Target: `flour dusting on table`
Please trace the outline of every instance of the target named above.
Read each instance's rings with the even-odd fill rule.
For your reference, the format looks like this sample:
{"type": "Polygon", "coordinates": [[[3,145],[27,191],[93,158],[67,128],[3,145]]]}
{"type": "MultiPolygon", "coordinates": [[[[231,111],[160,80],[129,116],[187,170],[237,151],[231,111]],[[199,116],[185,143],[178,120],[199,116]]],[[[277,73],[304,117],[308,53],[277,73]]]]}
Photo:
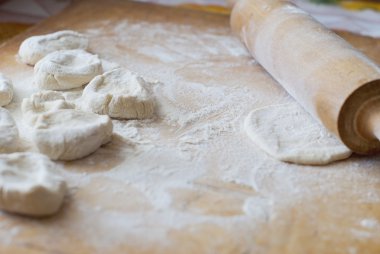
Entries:
{"type": "MultiPolygon", "coordinates": [[[[244,118],[252,109],[268,105],[288,102],[292,100],[251,57],[239,41],[230,34],[227,21],[223,26],[214,24],[199,26],[153,21],[142,22],[124,19],[116,23],[100,19],[82,26],[79,32],[86,34],[90,37],[90,51],[107,60],[139,73],[149,80],[149,87],[154,93],[157,106],[154,119],[125,121],[113,120],[114,128],[113,140],[90,156],[78,161],[63,163],[71,194],[61,212],[55,217],[40,222],[2,214],[0,222],[0,244],[5,245],[23,245],[31,242],[36,246],[46,245],[54,239],[69,246],[70,241],[78,241],[96,247],[96,253],[105,253],[117,246],[141,249],[158,246],[169,252],[173,243],[186,245],[189,238],[198,243],[203,241],[199,238],[209,234],[221,249],[232,248],[231,253],[252,253],[265,250],[272,239],[282,238],[291,240],[287,234],[289,227],[305,227],[306,233],[327,232],[326,238],[333,234],[352,240],[370,237],[379,240],[379,226],[376,218],[368,218],[361,208],[367,205],[379,206],[380,160],[375,158],[366,160],[356,157],[340,163],[339,171],[334,165],[322,167],[307,167],[279,162],[269,157],[253,145],[242,129],[244,118]],[[332,223],[340,221],[353,226],[351,231],[325,224],[321,225],[315,220],[323,211],[332,223]],[[343,210],[338,214],[329,207],[329,199],[337,202],[343,210]],[[29,234],[32,227],[45,236],[29,234]],[[293,220],[296,214],[304,224],[297,224],[293,220]],[[357,207],[351,207],[352,199],[357,200],[357,207]],[[323,205],[319,207],[312,206],[317,201],[323,205]]],[[[3,70],[14,80],[16,99],[9,107],[17,122],[26,143],[28,137],[19,109],[20,100],[33,92],[31,71],[19,76],[9,70],[3,70]]],[[[280,247],[287,243],[278,243],[280,247]]]]}

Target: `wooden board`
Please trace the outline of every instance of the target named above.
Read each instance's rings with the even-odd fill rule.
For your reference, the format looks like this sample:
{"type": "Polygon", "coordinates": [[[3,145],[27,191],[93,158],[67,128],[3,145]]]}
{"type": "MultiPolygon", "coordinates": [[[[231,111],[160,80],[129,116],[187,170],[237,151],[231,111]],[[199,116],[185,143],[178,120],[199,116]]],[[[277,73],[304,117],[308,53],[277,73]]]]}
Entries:
{"type": "MultiPolygon", "coordinates": [[[[60,213],[50,218],[34,219],[0,213],[0,253],[61,253],[229,253],[380,253],[380,160],[376,157],[353,157],[345,161],[322,167],[308,167],[278,162],[259,150],[244,133],[241,123],[251,110],[262,106],[293,101],[250,56],[240,42],[230,33],[228,17],[187,10],[134,3],[121,0],[101,1],[76,1],[69,9],[10,41],[0,49],[0,70],[14,81],[16,97],[13,103],[7,107],[16,119],[24,141],[28,142],[28,130],[24,125],[19,108],[21,99],[39,90],[33,85],[33,69],[18,62],[15,56],[20,43],[27,36],[65,29],[73,29],[87,34],[91,39],[91,51],[110,61],[114,61],[151,79],[161,81],[151,85],[157,100],[157,118],[145,121],[114,121],[115,133],[112,142],[88,157],[81,160],[62,164],[71,190],[60,213]]],[[[346,33],[342,35],[377,61],[380,59],[380,41],[346,33]]]]}

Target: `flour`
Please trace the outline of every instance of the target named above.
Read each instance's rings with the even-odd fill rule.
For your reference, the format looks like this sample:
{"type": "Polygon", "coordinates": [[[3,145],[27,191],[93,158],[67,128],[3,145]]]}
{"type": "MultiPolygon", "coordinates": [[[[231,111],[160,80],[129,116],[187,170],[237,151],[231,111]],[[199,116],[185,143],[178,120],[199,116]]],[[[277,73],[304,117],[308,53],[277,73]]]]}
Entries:
{"type": "MultiPolygon", "coordinates": [[[[136,24],[130,24],[127,22],[122,22],[114,28],[114,34],[121,33],[128,25],[129,35],[132,38],[138,35],[139,31],[148,27],[151,32],[146,35],[146,40],[139,42],[140,46],[136,49],[138,53],[149,58],[158,59],[163,63],[172,63],[185,61],[189,59],[203,59],[207,57],[218,57],[221,53],[225,55],[231,55],[237,57],[244,56],[246,52],[244,48],[239,45],[236,38],[223,34],[213,33],[212,30],[207,33],[196,31],[194,31],[192,26],[173,24],[165,24],[165,29],[168,29],[172,32],[177,32],[183,35],[180,37],[169,38],[162,32],[163,24],[154,24],[143,22],[136,24]],[[189,50],[188,45],[192,45],[196,48],[202,48],[202,51],[189,50]],[[152,40],[156,40],[161,42],[158,44],[152,44],[147,42],[152,40]]],[[[117,44],[122,44],[126,41],[130,42],[130,38],[122,37],[117,42],[117,44]]]]}
{"type": "MultiPolygon", "coordinates": [[[[286,249],[290,235],[296,239],[304,236],[290,234],[289,228],[302,226],[307,232],[305,242],[317,230],[323,233],[322,244],[331,243],[337,235],[342,235],[357,249],[356,236],[348,230],[356,227],[369,233],[378,241],[379,235],[375,228],[362,228],[360,220],[373,217],[362,207],[371,207],[378,211],[380,177],[379,172],[380,160],[373,158],[364,159],[356,157],[324,167],[301,166],[279,162],[253,145],[244,132],[244,118],[254,109],[275,104],[294,102],[250,56],[239,41],[230,34],[227,20],[224,24],[205,22],[200,26],[161,20],[153,12],[140,24],[132,19],[117,21],[102,19],[84,24],[81,31],[91,39],[91,50],[101,57],[148,78],[148,89],[152,89],[157,103],[157,114],[149,120],[112,120],[115,131],[111,141],[80,161],[60,162],[65,168],[64,175],[70,186],[70,199],[60,215],[46,222],[23,221],[3,215],[5,224],[1,224],[0,239],[13,246],[19,245],[48,246],[46,251],[57,252],[59,247],[45,244],[60,239],[56,246],[64,246],[68,253],[78,251],[67,242],[74,241],[85,246],[92,246],[94,253],[112,253],[127,247],[135,250],[170,253],[179,252],[175,247],[201,248],[205,236],[217,235],[207,241],[206,251],[240,253],[266,253],[272,239],[284,239],[275,246],[286,249]],[[10,238],[9,231],[15,227],[19,233],[10,238]],[[345,227],[336,226],[336,221],[345,223],[345,227]],[[341,213],[335,212],[338,206],[341,213]],[[32,234],[37,230],[40,234],[32,234]],[[197,244],[189,246],[189,242],[197,244]]],[[[18,108],[22,99],[37,91],[31,84],[31,71],[25,71],[12,77],[16,91],[15,106],[10,105],[10,110],[15,118],[24,139],[30,139],[18,108]]],[[[63,92],[63,97],[76,101],[81,95],[81,91],[63,92]]]]}
{"type": "Polygon", "coordinates": [[[380,228],[380,222],[379,224],[378,220],[369,218],[368,219],[364,219],[360,221],[360,225],[365,228],[372,229],[376,228],[380,228]]]}
{"type": "MultiPolygon", "coordinates": [[[[138,227],[136,234],[143,235],[149,224],[155,224],[155,214],[160,213],[160,224],[153,230],[149,229],[153,237],[146,240],[153,242],[167,239],[167,228],[185,228],[193,224],[206,222],[221,225],[239,225],[243,222],[248,229],[257,227],[252,221],[259,223],[270,217],[277,210],[280,203],[276,203],[275,194],[291,192],[295,199],[288,204],[294,203],[306,195],[314,195],[312,190],[308,190],[312,177],[308,178],[306,170],[291,173],[292,166],[284,166],[285,170],[280,170],[277,162],[254,148],[241,130],[244,119],[252,109],[274,103],[288,102],[292,100],[266,75],[262,73],[238,42],[233,37],[218,35],[210,36],[210,43],[215,47],[211,49],[194,41],[202,33],[192,34],[191,27],[184,26],[177,29],[178,25],[145,23],[141,24],[119,23],[115,30],[107,30],[111,37],[103,39],[107,43],[112,40],[117,45],[103,50],[103,54],[125,67],[163,82],[152,85],[158,106],[158,119],[151,121],[122,121],[114,120],[114,131],[130,144],[135,144],[126,150],[124,160],[110,171],[89,175],[85,182],[78,182],[78,186],[85,186],[96,177],[103,176],[112,182],[122,178],[129,187],[137,189],[151,207],[142,212],[125,215],[98,204],[100,209],[92,218],[78,217],[77,222],[85,223],[96,218],[102,221],[96,227],[107,232],[118,232],[119,237],[113,239],[115,245],[130,235],[122,228],[138,227]],[[207,174],[225,185],[230,183],[251,188],[256,191],[257,195],[247,195],[241,207],[243,216],[225,218],[172,210],[177,201],[173,199],[172,188],[194,188],[193,182],[207,174]],[[142,42],[155,38],[159,45],[151,46],[146,45],[144,50],[134,45],[135,33],[139,29],[150,31],[142,42]],[[153,60],[151,65],[139,62],[140,55],[129,54],[122,58],[117,57],[117,48],[122,47],[139,48],[139,53],[153,60]],[[223,61],[224,54],[230,55],[219,42],[234,44],[238,60],[227,63],[223,61]],[[166,38],[182,29],[186,29],[185,39],[172,42],[166,38]],[[230,78],[226,73],[227,68],[241,69],[240,75],[235,75],[230,78]],[[191,54],[187,49],[184,56],[179,48],[186,47],[191,44],[195,45],[191,54]],[[121,32],[128,30],[128,36],[120,36],[121,32]],[[251,80],[259,80],[259,84],[251,85],[251,80]],[[120,225],[115,225],[111,221],[118,221],[120,225]],[[244,57],[238,55],[243,52],[244,57]],[[135,64],[128,64],[133,60],[135,64]]],[[[99,242],[93,234],[86,232],[98,247],[107,249],[109,241],[99,242]]],[[[105,194],[117,190],[109,185],[104,184],[101,193],[105,194]]],[[[82,209],[86,210],[87,204],[83,204],[82,209]]],[[[191,202],[183,205],[192,206],[191,202]]],[[[329,187],[331,192],[335,191],[329,187]]]]}
{"type": "Polygon", "coordinates": [[[114,62],[108,61],[104,59],[101,59],[102,67],[103,74],[105,72],[111,71],[117,69],[122,67],[118,64],[114,62]]]}
{"type": "Polygon", "coordinates": [[[273,206],[272,202],[270,200],[262,198],[249,198],[245,201],[243,209],[244,211],[248,216],[261,218],[260,219],[260,220],[267,221],[270,213],[273,206]]]}
{"type": "MultiPolygon", "coordinates": [[[[10,245],[12,244],[12,240],[19,235],[20,231],[20,227],[16,226],[15,226],[10,230],[9,229],[8,234],[1,239],[0,242],[5,245],[10,245]]],[[[0,229],[8,228],[6,227],[9,226],[9,221],[8,223],[5,221],[0,224],[0,229]]]]}

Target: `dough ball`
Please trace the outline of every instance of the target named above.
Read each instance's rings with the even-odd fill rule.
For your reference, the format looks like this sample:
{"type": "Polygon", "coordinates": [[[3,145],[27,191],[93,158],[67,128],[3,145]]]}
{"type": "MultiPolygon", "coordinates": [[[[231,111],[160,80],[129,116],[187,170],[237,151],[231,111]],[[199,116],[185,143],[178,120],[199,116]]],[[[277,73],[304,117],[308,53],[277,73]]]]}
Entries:
{"type": "Polygon", "coordinates": [[[42,91],[32,95],[30,98],[26,98],[22,101],[21,108],[23,115],[24,119],[28,124],[33,125],[36,121],[39,115],[43,113],[53,112],[59,109],[74,109],[75,107],[74,103],[67,102],[65,97],[62,92],[52,91],[42,91]]]}
{"type": "Polygon", "coordinates": [[[96,150],[102,145],[110,141],[113,127],[109,116],[100,116],[94,113],[78,111],[74,109],[74,104],[67,101],[63,92],[49,91],[43,91],[34,94],[29,98],[23,100],[21,108],[23,113],[23,118],[33,129],[33,139],[40,151],[55,160],[72,160],[81,158],[90,154],[96,150]]]}
{"type": "Polygon", "coordinates": [[[79,87],[87,83],[96,76],[102,73],[102,65],[100,60],[97,55],[94,55],[80,49],[74,50],[64,50],[56,51],[47,55],[36,64],[34,68],[34,80],[40,89],[53,90],[66,90],[79,87]]]}
{"type": "Polygon", "coordinates": [[[44,35],[33,36],[23,41],[19,49],[18,53],[22,62],[31,65],[35,65],[37,62],[50,53],[60,50],[79,49],[87,49],[88,45],[88,40],[85,35],[79,33],[74,31],[66,30],[44,35]]]}
{"type": "Polygon", "coordinates": [[[94,78],[85,88],[83,92],[79,107],[84,110],[100,114],[106,114],[113,118],[126,119],[142,119],[152,117],[154,110],[154,99],[145,87],[146,83],[144,79],[134,73],[122,68],[119,68],[105,73],[94,78]]]}
{"type": "Polygon", "coordinates": [[[117,63],[109,61],[102,59],[101,58],[102,66],[102,71],[105,72],[111,71],[117,69],[122,67],[117,63]]]}
{"type": "Polygon", "coordinates": [[[305,111],[301,107],[293,103],[279,105],[269,106],[252,111],[246,118],[244,127],[248,135],[256,145],[269,154],[279,160],[289,162],[300,164],[315,165],[323,165],[331,162],[348,158],[352,153],[349,149],[317,122],[305,111]]]}
{"type": "Polygon", "coordinates": [[[0,153],[12,152],[16,150],[18,148],[19,134],[16,124],[9,111],[3,108],[0,108],[0,153]]]}
{"type": "Polygon", "coordinates": [[[59,170],[56,165],[45,156],[41,154],[33,153],[14,153],[12,154],[0,155],[0,209],[10,212],[32,216],[44,216],[51,215],[57,212],[61,206],[66,192],[66,183],[59,170]]]}
{"type": "Polygon", "coordinates": [[[11,80],[5,77],[4,75],[0,73],[0,106],[5,106],[9,104],[12,101],[13,97],[13,86],[11,80]]]}
{"type": "Polygon", "coordinates": [[[103,116],[92,113],[80,111],[72,109],[59,109],[48,113],[40,114],[35,122],[33,132],[33,139],[40,152],[45,154],[53,160],[73,160],[82,158],[94,152],[102,145],[109,142],[111,139],[113,128],[112,122],[108,116],[103,116]]]}

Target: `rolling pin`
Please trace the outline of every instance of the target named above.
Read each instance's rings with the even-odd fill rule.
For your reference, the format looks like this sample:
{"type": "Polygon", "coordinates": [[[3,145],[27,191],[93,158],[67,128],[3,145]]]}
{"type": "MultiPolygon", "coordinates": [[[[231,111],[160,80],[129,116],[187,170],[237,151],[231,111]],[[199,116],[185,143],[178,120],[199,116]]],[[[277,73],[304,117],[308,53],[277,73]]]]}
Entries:
{"type": "Polygon", "coordinates": [[[288,1],[274,0],[241,0],[235,2],[231,15],[231,26],[233,31],[238,34],[252,55],[266,70],[274,79],[284,87],[287,92],[317,120],[338,137],[348,147],[355,152],[361,154],[372,154],[380,151],[380,67],[340,37],[320,24],[305,12],[288,1]]]}

